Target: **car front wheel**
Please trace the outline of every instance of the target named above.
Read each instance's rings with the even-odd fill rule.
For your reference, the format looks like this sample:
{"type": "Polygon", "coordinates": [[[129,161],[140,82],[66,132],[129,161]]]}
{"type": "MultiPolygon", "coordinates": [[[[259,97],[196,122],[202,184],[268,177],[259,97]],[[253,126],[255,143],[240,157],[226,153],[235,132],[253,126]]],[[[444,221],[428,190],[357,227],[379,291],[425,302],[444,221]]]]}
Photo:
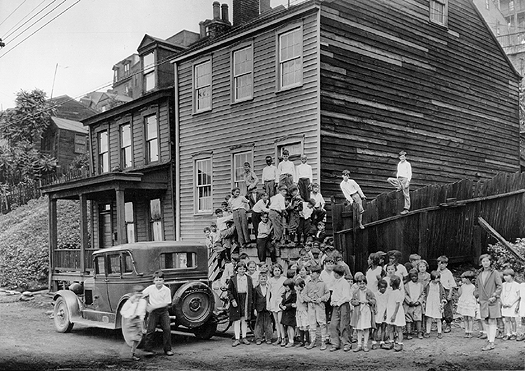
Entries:
{"type": "Polygon", "coordinates": [[[74,324],[70,321],[69,312],[66,301],[63,297],[59,297],[55,303],[54,308],[54,321],[55,327],[57,332],[66,333],[72,330],[74,324]]]}

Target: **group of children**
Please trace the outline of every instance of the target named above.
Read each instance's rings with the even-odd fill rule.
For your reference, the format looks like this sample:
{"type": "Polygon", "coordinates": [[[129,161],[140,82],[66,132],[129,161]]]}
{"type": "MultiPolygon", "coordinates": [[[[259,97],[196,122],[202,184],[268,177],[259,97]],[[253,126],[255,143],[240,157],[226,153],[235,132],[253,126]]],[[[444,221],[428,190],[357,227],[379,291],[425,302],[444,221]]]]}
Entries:
{"type": "Polygon", "coordinates": [[[400,263],[401,253],[395,250],[370,254],[365,274],[359,272],[352,276],[340,253],[327,246],[321,258],[317,248],[305,249],[297,261],[289,261],[289,269],[285,272],[280,264],[258,266],[254,261],[240,260],[228,285],[228,291],[231,302],[230,317],[236,330],[233,346],[250,343],[246,338],[248,326],[251,322],[257,346],[264,343],[286,347],[303,346],[309,350],[319,345],[321,350],[327,349],[330,343],[330,351],[344,350],[357,352],[378,349],[402,351],[404,340],[430,338],[433,327],[437,332],[437,338],[441,339],[444,333],[450,332],[454,314],[454,298],[458,296],[456,313],[462,316],[466,338],[473,338],[473,320],[479,320],[480,338],[489,340],[482,350],[494,350],[494,338],[523,341],[525,335],[517,329],[525,320],[525,305],[520,305],[520,299],[525,293],[525,284],[514,282],[514,273],[510,268],[503,271],[503,282],[500,274],[493,269],[490,255],[484,255],[479,259],[483,268],[477,274],[471,271],[464,272],[458,286],[449,268],[447,256],[437,258],[437,269],[429,272],[429,264],[417,254],[410,255],[410,261],[404,265],[400,263]],[[498,324],[505,326],[497,337],[498,324]],[[240,315],[235,314],[241,305],[240,315]],[[315,341],[320,334],[319,344],[315,341]]]}

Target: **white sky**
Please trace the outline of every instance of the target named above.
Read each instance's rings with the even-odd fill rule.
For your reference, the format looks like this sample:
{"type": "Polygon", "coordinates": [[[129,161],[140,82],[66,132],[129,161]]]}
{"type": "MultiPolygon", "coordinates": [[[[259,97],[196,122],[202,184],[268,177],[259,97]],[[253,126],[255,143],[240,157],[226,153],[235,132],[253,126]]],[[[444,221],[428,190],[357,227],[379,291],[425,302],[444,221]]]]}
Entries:
{"type": "MultiPolygon", "coordinates": [[[[96,90],[106,91],[110,86],[102,88],[112,82],[113,75],[112,66],[135,52],[145,34],[165,39],[184,29],[199,33],[199,22],[212,17],[212,4],[214,0],[82,0],[78,3],[23,42],[21,41],[63,10],[74,4],[78,0],[0,0],[0,36],[7,45],[0,50],[0,111],[14,106],[14,100],[18,91],[22,90],[43,89],[50,98],[56,64],[58,67],[54,87],[53,96],[68,95],[77,99],[86,93],[96,90]],[[64,1],[61,6],[19,36],[21,32],[56,6],[64,1]],[[44,11],[23,26],[21,25],[46,5],[50,5],[44,11]],[[11,15],[17,6],[21,6],[11,15]]],[[[219,2],[229,4],[229,19],[232,20],[232,0],[223,0],[219,2]]],[[[287,0],[271,0],[271,5],[287,4],[287,0]]]]}

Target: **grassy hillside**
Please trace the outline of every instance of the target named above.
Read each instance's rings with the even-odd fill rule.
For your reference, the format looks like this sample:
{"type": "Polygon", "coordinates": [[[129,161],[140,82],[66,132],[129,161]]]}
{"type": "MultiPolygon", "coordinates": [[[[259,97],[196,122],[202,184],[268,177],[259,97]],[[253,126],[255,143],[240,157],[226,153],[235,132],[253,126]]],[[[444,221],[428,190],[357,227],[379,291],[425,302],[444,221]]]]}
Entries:
{"type": "MultiPolygon", "coordinates": [[[[31,289],[43,287],[47,287],[49,246],[48,234],[48,200],[44,197],[37,200],[33,200],[9,213],[4,215],[0,215],[0,287],[5,287],[25,289],[31,289]]],[[[58,244],[60,248],[79,248],[79,216],[80,212],[78,203],[70,201],[58,202],[58,244]]]]}

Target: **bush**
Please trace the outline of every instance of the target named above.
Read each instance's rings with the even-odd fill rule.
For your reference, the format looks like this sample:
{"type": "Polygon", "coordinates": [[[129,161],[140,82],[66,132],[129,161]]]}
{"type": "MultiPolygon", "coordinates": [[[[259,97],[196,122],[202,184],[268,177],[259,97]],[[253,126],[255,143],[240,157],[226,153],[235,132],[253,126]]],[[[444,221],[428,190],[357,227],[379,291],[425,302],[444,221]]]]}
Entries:
{"type": "MultiPolygon", "coordinates": [[[[501,242],[494,244],[489,244],[488,251],[492,256],[494,260],[494,266],[499,272],[506,268],[511,268],[516,272],[516,277],[519,281],[523,282],[525,278],[525,266],[524,261],[518,259],[506,248],[505,248],[501,242]]],[[[514,248],[523,258],[525,261],[525,238],[518,238],[515,243],[510,243],[514,248]]]]}

